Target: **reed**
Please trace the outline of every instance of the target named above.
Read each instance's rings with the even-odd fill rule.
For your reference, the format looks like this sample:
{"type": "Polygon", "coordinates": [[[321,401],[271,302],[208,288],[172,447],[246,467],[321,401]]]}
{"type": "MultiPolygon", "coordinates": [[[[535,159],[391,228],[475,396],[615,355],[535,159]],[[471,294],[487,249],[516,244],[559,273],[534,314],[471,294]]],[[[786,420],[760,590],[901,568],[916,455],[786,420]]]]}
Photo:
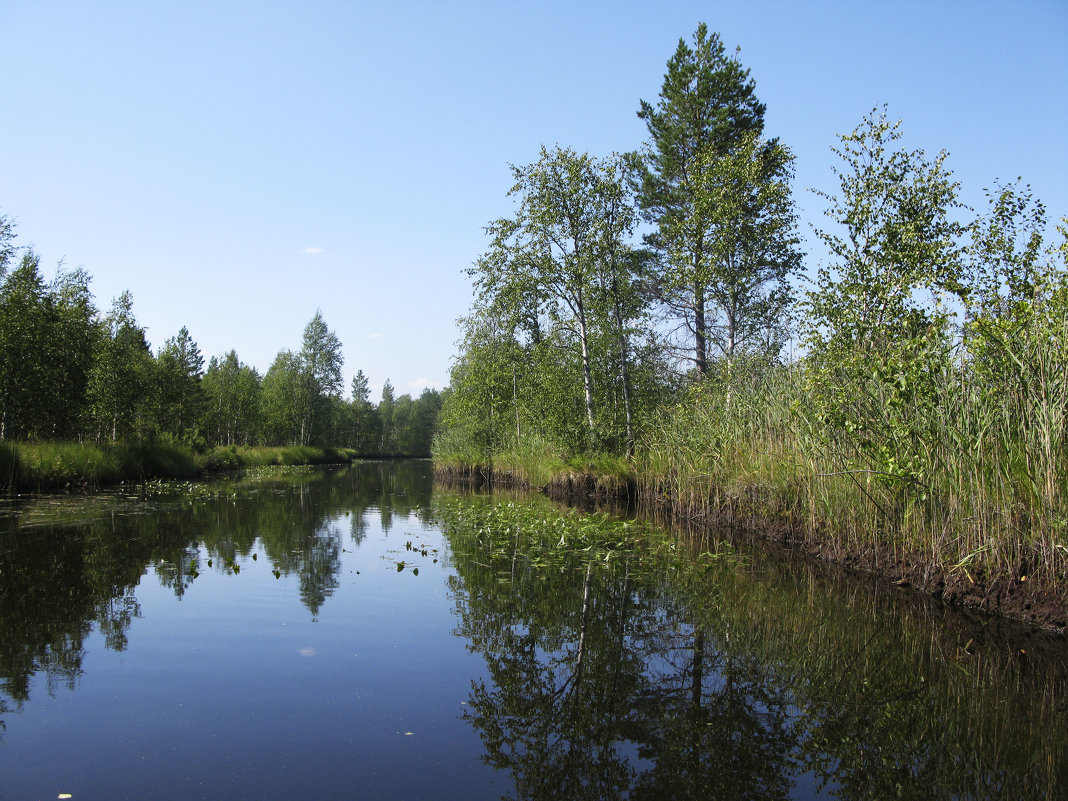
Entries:
{"type": "Polygon", "coordinates": [[[191,448],[173,443],[103,444],[76,442],[31,441],[5,444],[0,452],[0,485],[9,490],[24,491],[38,491],[60,489],[85,489],[128,481],[139,481],[149,478],[188,478],[197,475],[199,470],[195,454],[191,448]]]}
{"type": "Polygon", "coordinates": [[[903,402],[897,393],[875,381],[854,384],[848,427],[820,415],[821,397],[802,363],[786,367],[735,364],[729,386],[719,374],[693,389],[685,399],[665,413],[655,433],[640,448],[637,468],[644,496],[666,502],[683,515],[715,513],[734,521],[786,520],[801,533],[852,548],[880,547],[898,556],[917,555],[949,571],[981,571],[1018,580],[1039,577],[1047,583],[1063,584],[1068,576],[1068,364],[1055,337],[1027,336],[1018,356],[1021,368],[995,382],[965,356],[927,366],[928,388],[903,402]]]}
{"type": "Polygon", "coordinates": [[[119,483],[159,478],[188,479],[208,473],[271,465],[304,465],[350,463],[358,454],[350,449],[321,448],[304,446],[267,447],[222,447],[200,454],[186,444],[170,441],[121,444],[47,441],[0,442],[0,489],[22,492],[57,490],[86,490],[119,483]]]}

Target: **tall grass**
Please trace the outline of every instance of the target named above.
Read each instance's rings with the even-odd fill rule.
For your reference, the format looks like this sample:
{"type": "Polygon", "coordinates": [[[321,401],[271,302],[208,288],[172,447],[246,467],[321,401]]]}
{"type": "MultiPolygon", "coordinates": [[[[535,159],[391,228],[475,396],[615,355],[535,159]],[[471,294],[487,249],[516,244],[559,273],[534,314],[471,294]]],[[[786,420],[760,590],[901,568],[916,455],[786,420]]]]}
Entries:
{"type": "Polygon", "coordinates": [[[844,375],[851,407],[847,427],[819,412],[824,396],[803,363],[787,367],[750,362],[733,364],[729,381],[724,366],[663,416],[662,423],[639,450],[638,470],[645,497],[660,498],[685,515],[714,512],[740,523],[771,519],[788,522],[798,533],[850,548],[882,547],[896,556],[918,556],[966,576],[984,570],[1021,580],[1036,577],[1061,585],[1068,576],[1068,365],[1056,338],[1029,337],[1013,375],[996,382],[966,356],[929,365],[927,392],[909,392],[907,403],[891,385],[844,375]]]}
{"type": "Polygon", "coordinates": [[[432,452],[436,472],[444,477],[480,476],[504,485],[540,489],[580,476],[584,479],[592,478],[596,486],[613,492],[634,481],[634,469],[632,461],[627,456],[600,452],[573,452],[536,432],[526,431],[517,441],[514,437],[506,445],[496,449],[479,446],[460,430],[445,428],[435,437],[432,452]]]}
{"type": "Polygon", "coordinates": [[[192,478],[206,473],[269,465],[302,465],[348,463],[358,456],[353,450],[296,446],[243,448],[223,446],[201,454],[185,444],[174,442],[156,442],[129,444],[107,444],[67,442],[31,441],[0,443],[0,489],[23,491],[39,491],[61,489],[82,490],[126,482],[158,478],[192,478]]]}
{"type": "Polygon", "coordinates": [[[172,443],[120,444],[98,444],[70,442],[34,441],[4,444],[0,452],[0,486],[16,490],[80,489],[157,477],[186,478],[196,476],[200,470],[194,452],[188,447],[172,443]]]}

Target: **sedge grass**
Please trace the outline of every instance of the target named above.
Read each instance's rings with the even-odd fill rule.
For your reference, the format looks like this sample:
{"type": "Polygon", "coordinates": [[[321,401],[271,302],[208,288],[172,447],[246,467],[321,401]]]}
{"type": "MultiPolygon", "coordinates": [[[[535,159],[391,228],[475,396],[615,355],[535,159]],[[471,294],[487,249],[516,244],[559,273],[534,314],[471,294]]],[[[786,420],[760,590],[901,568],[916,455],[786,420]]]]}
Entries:
{"type": "Polygon", "coordinates": [[[220,447],[201,454],[185,444],[170,442],[153,442],[126,444],[38,441],[0,443],[0,489],[19,491],[40,491],[60,489],[88,489],[125,482],[159,478],[187,479],[207,473],[271,465],[290,466],[347,463],[358,457],[351,449],[322,448],[306,446],[254,447],[220,447]]]}

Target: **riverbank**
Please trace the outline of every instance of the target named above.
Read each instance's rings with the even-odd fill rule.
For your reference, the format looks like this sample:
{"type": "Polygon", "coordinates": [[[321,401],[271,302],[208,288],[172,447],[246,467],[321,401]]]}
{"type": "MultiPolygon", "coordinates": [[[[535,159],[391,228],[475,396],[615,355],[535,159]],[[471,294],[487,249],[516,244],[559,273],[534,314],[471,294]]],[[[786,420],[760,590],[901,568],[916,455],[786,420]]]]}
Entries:
{"type": "Polygon", "coordinates": [[[904,592],[919,592],[952,606],[1024,622],[1062,635],[1068,633],[1068,576],[1050,576],[1047,571],[1029,573],[1025,556],[1018,571],[1000,571],[977,555],[974,559],[952,562],[937,553],[908,546],[882,534],[863,540],[828,519],[812,523],[805,513],[789,507],[785,493],[771,492],[766,484],[708,494],[701,505],[690,494],[680,499],[662,484],[616,465],[614,470],[585,470],[576,465],[566,465],[546,480],[535,482],[520,469],[497,471],[488,465],[435,465],[435,475],[442,480],[476,486],[522,489],[542,492],[555,500],[584,508],[621,503],[639,513],[702,535],[711,535],[739,545],[742,541],[876,577],[880,582],[904,592]]]}
{"type": "Polygon", "coordinates": [[[153,479],[189,479],[249,467],[280,465],[346,464],[361,455],[351,449],[302,446],[258,447],[218,447],[200,452],[185,444],[161,442],[134,444],[106,444],[67,442],[0,442],[0,489],[11,492],[88,491],[115,484],[153,479]]]}

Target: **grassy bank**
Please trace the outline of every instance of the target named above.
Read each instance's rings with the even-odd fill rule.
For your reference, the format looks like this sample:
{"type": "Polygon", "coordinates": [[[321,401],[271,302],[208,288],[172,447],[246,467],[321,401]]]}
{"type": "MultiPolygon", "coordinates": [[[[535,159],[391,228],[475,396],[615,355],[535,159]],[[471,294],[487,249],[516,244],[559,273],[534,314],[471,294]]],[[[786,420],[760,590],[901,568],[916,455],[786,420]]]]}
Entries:
{"type": "Polygon", "coordinates": [[[979,573],[1020,582],[1038,580],[1050,586],[1068,587],[1068,453],[1064,380],[1005,395],[950,367],[929,371],[930,390],[903,398],[875,378],[866,383],[855,376],[833,378],[840,386],[849,386],[854,395],[842,419],[812,410],[827,410],[826,389],[799,367],[735,372],[728,397],[721,386],[704,386],[664,415],[656,437],[646,441],[636,465],[644,495],[692,516],[713,512],[741,523],[772,520],[785,523],[800,537],[834,546],[845,552],[876,551],[898,559],[919,559],[946,572],[972,579],[979,573]]]}
{"type": "Polygon", "coordinates": [[[492,484],[523,489],[544,490],[563,497],[582,495],[606,495],[620,497],[632,495],[638,484],[633,460],[627,457],[608,454],[564,454],[543,440],[525,441],[520,448],[505,449],[491,454],[466,450],[447,451],[440,439],[433,458],[436,476],[446,480],[480,484],[492,484]]]}
{"type": "Polygon", "coordinates": [[[80,490],[154,478],[193,478],[209,473],[266,465],[302,465],[348,463],[359,455],[353,450],[299,446],[269,447],[220,447],[201,453],[184,444],[160,442],[133,444],[101,444],[70,442],[0,442],[0,489],[20,492],[43,491],[61,489],[80,490]]]}
{"type": "MultiPolygon", "coordinates": [[[[825,557],[872,569],[947,597],[980,594],[987,609],[1041,589],[1064,602],[1068,597],[1068,375],[1048,344],[1040,343],[1028,362],[1045,371],[1015,384],[978,381],[975,372],[938,358],[921,365],[925,386],[901,386],[869,370],[824,376],[804,367],[738,362],[696,386],[662,413],[639,442],[633,458],[566,455],[546,447],[493,454],[481,462],[499,480],[551,491],[564,487],[594,488],[626,476],[635,483],[641,502],[683,518],[712,520],[771,534],[825,557]]],[[[442,452],[438,467],[456,472],[463,468],[458,456],[442,452]]]]}

